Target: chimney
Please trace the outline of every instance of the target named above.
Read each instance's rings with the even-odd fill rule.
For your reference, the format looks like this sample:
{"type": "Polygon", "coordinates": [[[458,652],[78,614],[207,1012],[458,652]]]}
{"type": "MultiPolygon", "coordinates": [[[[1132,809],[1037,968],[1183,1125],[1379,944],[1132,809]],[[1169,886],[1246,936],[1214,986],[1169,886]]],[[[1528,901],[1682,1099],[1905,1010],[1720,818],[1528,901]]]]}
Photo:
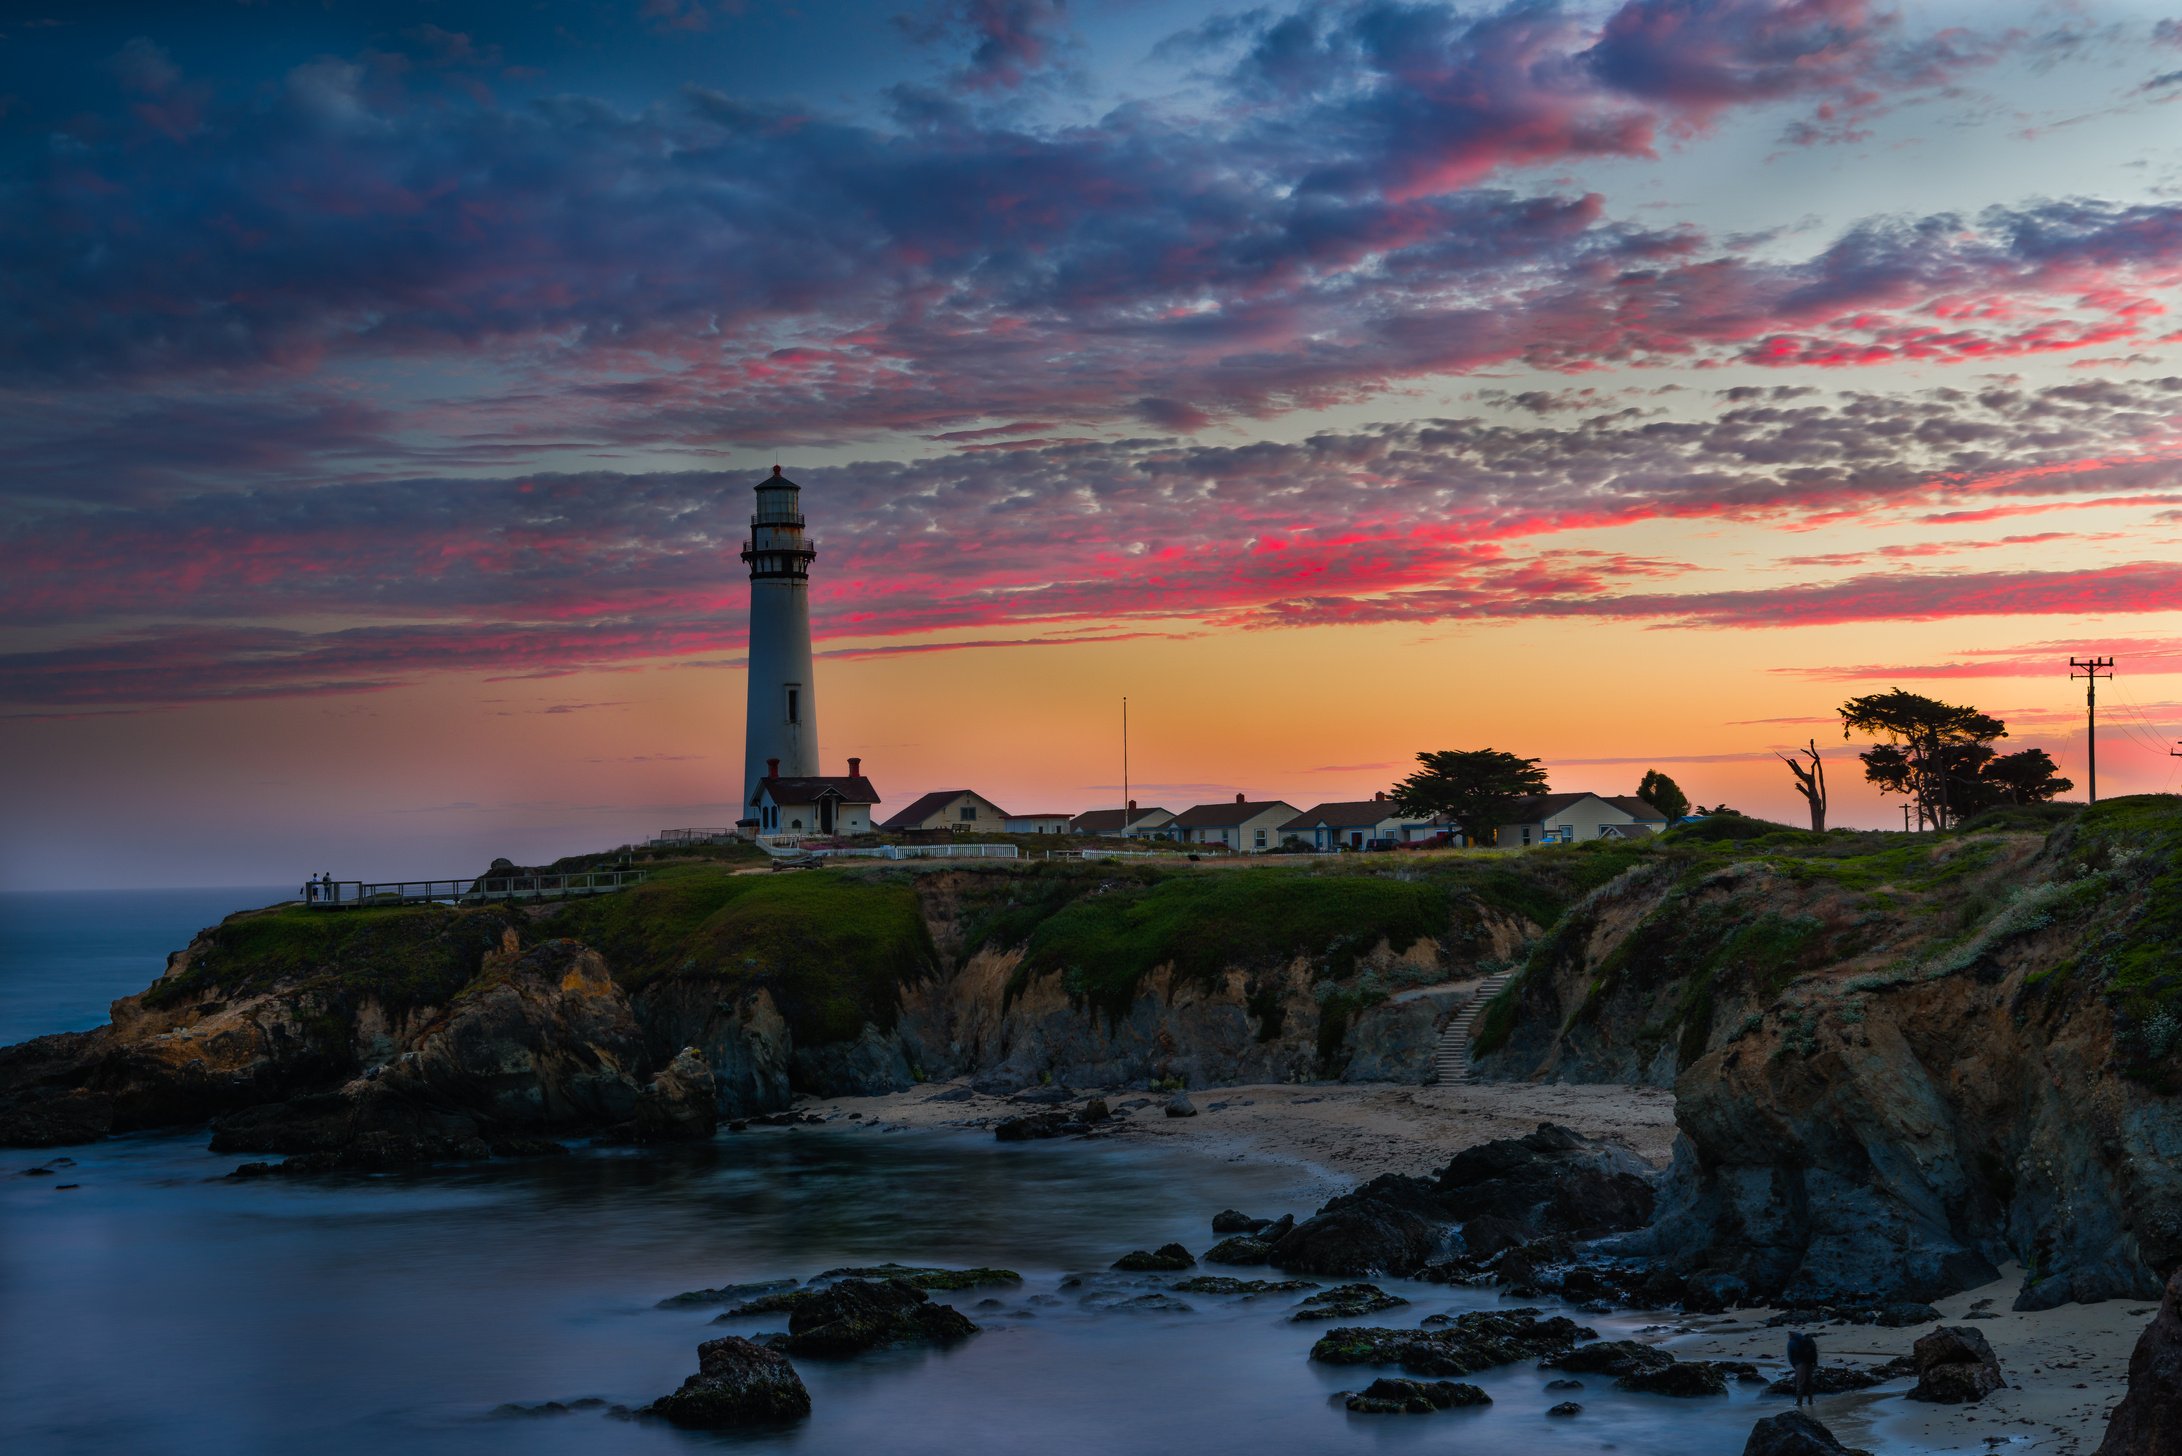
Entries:
{"type": "Polygon", "coordinates": [[[861,777],[861,757],[850,756],[847,760],[849,778],[861,777]]]}
{"type": "Polygon", "coordinates": [[[1138,801],[1131,799],[1127,804],[1128,811],[1132,814],[1138,812],[1138,801]]]}
{"type": "Polygon", "coordinates": [[[1386,797],[1385,791],[1375,791],[1374,796],[1374,802],[1384,802],[1386,797]]]}
{"type": "Polygon", "coordinates": [[[776,757],[767,759],[768,766],[767,781],[779,779],[779,772],[780,760],[776,757]]]}
{"type": "Polygon", "coordinates": [[[1235,803],[1242,804],[1246,802],[1245,794],[1238,791],[1235,795],[1235,803]]]}

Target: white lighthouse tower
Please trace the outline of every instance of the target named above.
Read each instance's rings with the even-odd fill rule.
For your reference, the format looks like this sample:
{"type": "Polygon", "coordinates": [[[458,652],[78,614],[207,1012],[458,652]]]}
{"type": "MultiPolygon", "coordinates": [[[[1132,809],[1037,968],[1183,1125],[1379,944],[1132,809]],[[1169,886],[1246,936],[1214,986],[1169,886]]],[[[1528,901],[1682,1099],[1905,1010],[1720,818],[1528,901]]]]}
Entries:
{"type": "Polygon", "coordinates": [[[758,484],[750,534],[740,554],[749,567],[751,584],[743,805],[747,814],[768,774],[788,778],[812,777],[819,773],[817,720],[808,596],[808,571],[817,549],[806,537],[798,484],[785,478],[776,464],[772,476],[758,484]]]}

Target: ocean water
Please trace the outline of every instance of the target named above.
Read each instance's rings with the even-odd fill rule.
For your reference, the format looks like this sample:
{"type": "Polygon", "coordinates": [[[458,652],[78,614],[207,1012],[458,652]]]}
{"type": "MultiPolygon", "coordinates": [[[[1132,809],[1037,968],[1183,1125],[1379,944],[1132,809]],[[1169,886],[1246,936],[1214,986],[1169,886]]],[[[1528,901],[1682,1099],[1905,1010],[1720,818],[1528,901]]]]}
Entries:
{"type": "MultiPolygon", "coordinates": [[[[1179,1277],[1106,1273],[1119,1253],[1175,1239],[1202,1250],[1217,1209],[1308,1212],[1334,1185],[1310,1168],[1216,1159],[1184,1148],[1115,1141],[1002,1145],[977,1132],[894,1132],[837,1124],[728,1134],[701,1148],[653,1152],[584,1148],[568,1156],[392,1176],[224,1181],[236,1159],[211,1156],[201,1133],[135,1136],[49,1153],[0,1149],[0,1445],[12,1453],[436,1453],[681,1452],[742,1448],[913,1456],[1392,1452],[1630,1453],[1634,1456],[1732,1456],[1769,1402],[1742,1388],[1726,1399],[1683,1401],[1623,1394],[1588,1376],[1579,1418],[1547,1418],[1549,1374],[1520,1363],[1472,1377],[1495,1397],[1491,1408],[1418,1417],[1354,1417],[1334,1399],[1375,1372],[1310,1364],[1304,1355],[1324,1326],[1289,1322],[1292,1297],[1183,1297],[1189,1312],[1139,1313],[1105,1307],[1179,1277]],[[815,1414],[789,1430],[708,1436],[583,1408],[564,1415],[511,1414],[504,1406],[590,1398],[637,1407],[694,1371],[696,1344],[725,1330],[753,1334],[778,1320],[713,1326],[714,1309],[656,1307],[676,1291],[887,1260],[1013,1267],[1023,1285],[943,1296],[986,1328],[958,1348],[801,1363],[815,1414]]],[[[209,918],[201,901],[143,905],[141,943],[89,901],[12,910],[0,994],[11,1015],[82,1020],[156,972],[165,951],[209,918]],[[51,962],[24,956],[37,943],[58,947],[51,962]]],[[[1379,1323],[1501,1303],[1493,1293],[1382,1281],[1414,1302],[1379,1323]]],[[[1588,1319],[1607,1336],[1632,1332],[1641,1316],[1588,1319]]]]}

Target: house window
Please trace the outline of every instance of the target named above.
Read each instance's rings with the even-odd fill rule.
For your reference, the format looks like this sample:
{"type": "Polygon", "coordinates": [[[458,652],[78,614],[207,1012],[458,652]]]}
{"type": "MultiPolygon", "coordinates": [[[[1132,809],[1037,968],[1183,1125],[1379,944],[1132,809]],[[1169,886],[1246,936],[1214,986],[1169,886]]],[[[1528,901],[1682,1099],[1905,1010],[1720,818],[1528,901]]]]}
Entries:
{"type": "Polygon", "coordinates": [[[1267,830],[1260,829],[1255,832],[1255,846],[1259,848],[1264,848],[1267,843],[1267,830]]]}
{"type": "Polygon", "coordinates": [[[977,816],[977,811],[974,805],[965,805],[959,809],[958,813],[960,821],[969,822],[974,822],[977,816]]]}
{"type": "Polygon", "coordinates": [[[1522,846],[1527,847],[1531,844],[1531,834],[1529,826],[1524,826],[1522,830],[1522,835],[1521,840],[1522,846]]]}
{"type": "Polygon", "coordinates": [[[786,722],[791,725],[800,725],[800,686],[790,685],[786,690],[786,722]]]}
{"type": "Polygon", "coordinates": [[[802,819],[798,818],[791,821],[791,829],[799,831],[803,828],[803,824],[802,819]]]}

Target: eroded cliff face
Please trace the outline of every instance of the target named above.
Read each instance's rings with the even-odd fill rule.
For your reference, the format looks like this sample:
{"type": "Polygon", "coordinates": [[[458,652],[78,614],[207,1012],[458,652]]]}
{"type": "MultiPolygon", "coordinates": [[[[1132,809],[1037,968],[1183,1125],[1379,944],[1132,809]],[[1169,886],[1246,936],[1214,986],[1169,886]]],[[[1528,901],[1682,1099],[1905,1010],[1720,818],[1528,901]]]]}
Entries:
{"type": "Polygon", "coordinates": [[[2172,1034],[2161,1030],[2159,994],[2177,983],[2162,959],[2166,894],[2157,859],[2097,817],[2055,832],[1969,835],[1859,853],[1821,840],[1650,865],[1590,897],[1537,947],[1497,1019],[1491,1075],[1671,1083],[1682,1137],[1653,1229],[1625,1247],[1663,1258],[1719,1298],[1929,1298],[1986,1283],[2011,1258],[2028,1269],[2021,1306],[2154,1294],[2182,1258],[2182,1099],[2175,1098],[2172,1034]]]}
{"type": "MultiPolygon", "coordinates": [[[[365,1166],[481,1154],[571,1133],[653,1137],[696,1126],[685,1104],[702,1089],[709,1121],[782,1110],[798,1092],[845,1096],[904,1089],[926,1079],[968,1077],[1002,1089],[1052,1081],[1105,1087],[1174,1080],[1194,1087],[1267,1080],[1427,1080],[1441,1027],[1486,966],[1514,954],[1536,927],[1501,908],[1463,903],[1444,917],[1458,932],[1268,957],[1262,942],[1208,973],[1206,949],[1192,945],[1188,974],[1163,961],[1123,990],[1088,994],[1074,969],[1037,969],[992,926],[1023,894],[1017,878],[945,873],[920,878],[908,903],[894,880],[877,885],[873,899],[891,915],[905,902],[925,909],[923,926],[889,926],[896,976],[837,961],[858,947],[836,927],[804,944],[741,885],[719,894],[720,912],[682,886],[653,907],[627,903],[600,924],[616,955],[564,934],[573,917],[558,911],[436,908],[359,914],[280,910],[238,916],[200,936],[147,992],[115,1004],[111,1027],[0,1050],[0,1141],[46,1145],[139,1128],[215,1122],[218,1146],[240,1152],[285,1152],[365,1166]],[[826,963],[780,969],[781,948],[826,963]]],[[[1032,883],[1044,913],[1109,888],[1095,875],[1032,883]]],[[[787,908],[802,915],[814,891],[800,884],[787,908]]],[[[821,893],[837,905],[854,887],[836,882],[821,893]]],[[[1353,940],[1369,927],[1340,923],[1353,940]]]]}

